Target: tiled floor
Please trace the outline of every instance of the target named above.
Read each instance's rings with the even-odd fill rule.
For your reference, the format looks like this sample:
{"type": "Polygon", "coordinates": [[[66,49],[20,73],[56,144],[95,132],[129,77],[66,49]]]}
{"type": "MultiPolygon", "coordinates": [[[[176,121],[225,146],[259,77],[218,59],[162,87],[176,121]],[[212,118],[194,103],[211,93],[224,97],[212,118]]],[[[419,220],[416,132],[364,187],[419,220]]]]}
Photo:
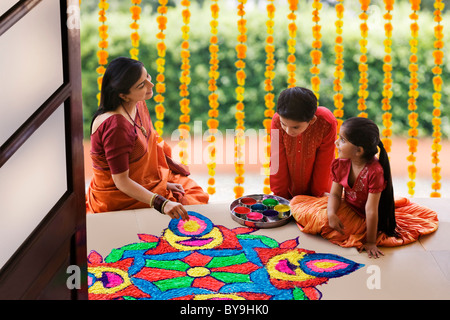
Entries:
{"type": "MultiPolygon", "coordinates": [[[[366,252],[360,253],[354,248],[342,248],[332,244],[318,236],[309,235],[301,233],[293,221],[279,228],[267,229],[261,229],[256,232],[273,238],[280,242],[299,237],[299,247],[315,251],[319,253],[334,253],[359,263],[364,264],[363,268],[341,278],[330,279],[328,283],[318,287],[324,300],[345,299],[450,299],[450,211],[448,207],[449,199],[437,199],[413,198],[412,201],[436,210],[440,221],[440,226],[436,232],[422,238],[417,242],[406,246],[394,248],[382,248],[385,255],[378,259],[368,259],[366,252]]],[[[137,234],[144,233],[159,236],[162,230],[166,228],[170,220],[152,209],[135,210],[91,215],[87,215],[88,252],[95,250],[104,257],[114,248],[139,241],[137,234]]],[[[231,229],[242,226],[231,219],[229,212],[229,203],[215,202],[209,205],[197,206],[187,206],[188,210],[195,211],[207,216],[217,225],[223,225],[231,229]]]]}

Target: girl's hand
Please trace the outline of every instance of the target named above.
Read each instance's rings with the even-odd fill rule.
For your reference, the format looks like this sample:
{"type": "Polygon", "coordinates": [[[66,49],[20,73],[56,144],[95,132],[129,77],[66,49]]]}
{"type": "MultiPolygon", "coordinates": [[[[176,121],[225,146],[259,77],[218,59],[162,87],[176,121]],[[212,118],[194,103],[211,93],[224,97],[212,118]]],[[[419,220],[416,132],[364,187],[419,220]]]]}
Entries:
{"type": "Polygon", "coordinates": [[[343,230],[344,228],[344,227],[341,221],[336,214],[331,214],[329,215],[328,216],[328,222],[331,228],[332,228],[337,231],[343,235],[345,234],[343,230]]]}
{"type": "Polygon", "coordinates": [[[375,243],[365,243],[359,250],[359,252],[361,252],[365,249],[368,253],[369,258],[375,257],[373,258],[379,258],[381,254],[382,255],[384,256],[384,255],[381,250],[379,250],[375,243]]]}
{"type": "Polygon", "coordinates": [[[172,191],[173,192],[178,192],[184,195],[185,193],[184,189],[181,184],[173,183],[169,183],[168,181],[167,185],[167,189],[172,191]]]}
{"type": "Polygon", "coordinates": [[[189,220],[189,217],[187,212],[183,205],[177,202],[169,201],[168,201],[164,207],[164,214],[168,215],[169,216],[173,219],[177,219],[181,217],[182,220],[189,220]]]}

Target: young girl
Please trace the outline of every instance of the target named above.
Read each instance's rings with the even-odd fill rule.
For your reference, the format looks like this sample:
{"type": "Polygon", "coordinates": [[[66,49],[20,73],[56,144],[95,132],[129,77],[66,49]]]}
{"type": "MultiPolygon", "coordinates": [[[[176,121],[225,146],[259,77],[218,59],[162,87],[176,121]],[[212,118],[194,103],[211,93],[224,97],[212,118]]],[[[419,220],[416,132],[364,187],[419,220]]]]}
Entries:
{"type": "Polygon", "coordinates": [[[395,201],[393,191],[389,160],[385,149],[379,137],[379,130],[376,124],[367,118],[355,117],[347,120],[342,124],[340,134],[336,144],[339,157],[332,162],[331,168],[332,186],[328,199],[324,198],[309,199],[304,197],[296,197],[291,202],[293,213],[303,232],[318,233],[333,242],[343,246],[357,246],[359,251],[366,250],[369,257],[378,258],[382,253],[378,246],[392,246],[404,244],[417,240],[421,234],[427,234],[436,230],[438,225],[437,214],[429,209],[414,204],[405,199],[395,201]],[[379,158],[375,157],[379,147],[379,158]],[[342,200],[342,191],[345,195],[342,200]]]}

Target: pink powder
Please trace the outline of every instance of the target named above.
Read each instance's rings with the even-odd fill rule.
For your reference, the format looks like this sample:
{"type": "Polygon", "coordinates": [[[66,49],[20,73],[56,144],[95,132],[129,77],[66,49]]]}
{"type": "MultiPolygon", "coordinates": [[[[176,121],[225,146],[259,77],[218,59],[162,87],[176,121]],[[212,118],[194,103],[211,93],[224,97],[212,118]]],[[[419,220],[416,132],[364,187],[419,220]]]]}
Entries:
{"type": "Polygon", "coordinates": [[[264,217],[263,216],[261,213],[257,212],[251,212],[247,214],[247,218],[251,220],[260,220],[264,217]]]}

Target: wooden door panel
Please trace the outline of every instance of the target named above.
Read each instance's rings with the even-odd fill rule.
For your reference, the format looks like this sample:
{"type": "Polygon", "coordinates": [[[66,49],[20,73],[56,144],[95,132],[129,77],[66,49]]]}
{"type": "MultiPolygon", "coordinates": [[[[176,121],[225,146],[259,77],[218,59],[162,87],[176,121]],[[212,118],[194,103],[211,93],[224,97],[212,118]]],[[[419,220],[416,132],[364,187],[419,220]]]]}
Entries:
{"type": "MultiPolygon", "coordinates": [[[[54,10],[55,5],[59,5],[60,19],[59,25],[60,31],[61,55],[60,59],[55,59],[55,69],[61,68],[62,61],[64,83],[49,82],[49,86],[54,86],[45,102],[37,102],[38,108],[22,123],[9,134],[5,142],[0,143],[0,170],[16,159],[13,155],[20,151],[24,144],[31,141],[33,136],[57,110],[64,109],[65,155],[65,178],[68,184],[61,188],[62,197],[56,200],[52,208],[47,212],[42,212],[43,218],[23,242],[0,268],[0,299],[87,299],[86,234],[86,222],[84,196],[84,187],[83,127],[82,120],[80,36],[79,29],[66,27],[68,6],[78,6],[78,0],[49,0],[44,1],[36,0],[21,0],[0,16],[0,37],[4,36],[12,28],[28,15],[37,12],[32,10],[54,10]],[[67,267],[75,265],[81,269],[80,279],[81,287],[77,289],[68,288],[67,283],[68,276],[67,267]],[[48,4],[53,1],[53,7],[48,4]]],[[[43,179],[40,186],[44,189],[52,183],[52,174],[47,173],[48,179],[43,179]]],[[[30,58],[39,62],[39,52],[29,52],[30,58]]],[[[2,114],[7,114],[7,106],[0,105],[2,114]]],[[[47,81],[44,75],[35,81],[47,81]]],[[[0,212],[0,215],[13,214],[15,212],[0,212]]],[[[33,201],[25,195],[22,201],[33,201]]],[[[41,152],[45,152],[45,146],[42,146],[41,152]]],[[[0,189],[0,202],[2,196],[0,189]]],[[[25,33],[22,39],[26,39],[25,33]]]]}

